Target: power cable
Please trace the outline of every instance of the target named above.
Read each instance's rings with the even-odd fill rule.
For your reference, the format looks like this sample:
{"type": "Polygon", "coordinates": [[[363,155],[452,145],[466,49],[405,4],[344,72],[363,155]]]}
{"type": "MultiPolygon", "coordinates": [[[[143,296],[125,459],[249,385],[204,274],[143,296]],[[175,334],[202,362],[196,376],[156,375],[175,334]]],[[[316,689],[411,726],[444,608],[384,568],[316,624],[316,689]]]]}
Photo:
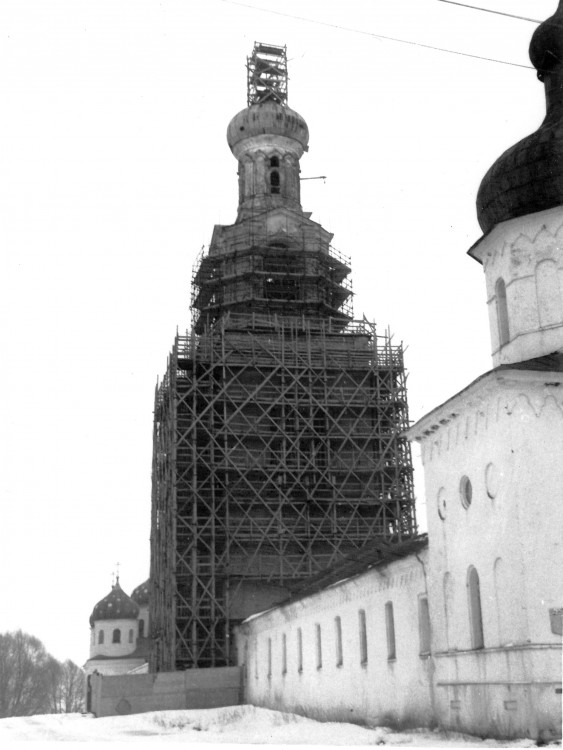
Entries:
{"type": "Polygon", "coordinates": [[[483,56],[435,46],[418,42],[397,38],[359,29],[337,25],[327,22],[273,10],[262,8],[246,3],[235,0],[218,0],[223,3],[248,8],[257,11],[271,14],[337,29],[345,31],[369,36],[375,38],[409,45],[419,47],[470,58],[527,69],[534,69],[533,66],[515,63],[508,61],[483,56]]]}
{"type": "Polygon", "coordinates": [[[470,5],[452,0],[437,0],[441,2],[467,8],[504,16],[515,19],[527,21],[538,24],[542,23],[542,21],[535,19],[530,18],[511,14],[504,12],[481,7],[477,6],[470,5]]]}

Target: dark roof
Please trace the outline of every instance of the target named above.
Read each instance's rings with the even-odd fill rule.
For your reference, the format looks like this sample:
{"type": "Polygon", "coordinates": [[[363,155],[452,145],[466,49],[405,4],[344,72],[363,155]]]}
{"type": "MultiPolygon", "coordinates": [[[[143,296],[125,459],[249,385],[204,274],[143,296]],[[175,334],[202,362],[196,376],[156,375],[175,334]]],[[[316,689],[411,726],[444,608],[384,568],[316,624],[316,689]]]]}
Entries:
{"type": "Polygon", "coordinates": [[[94,622],[100,620],[123,619],[137,619],[139,612],[139,605],[129,597],[121,588],[118,579],[109,594],[96,604],[90,617],[90,624],[92,627],[94,622]]]}
{"type": "Polygon", "coordinates": [[[538,78],[546,82],[547,116],[537,131],[523,139],[503,153],[492,166],[482,180],[477,199],[478,220],[485,234],[497,224],[506,220],[552,208],[563,204],[563,91],[559,83],[563,65],[563,4],[560,0],[556,13],[535,30],[530,47],[530,57],[538,72],[538,78]]]}
{"type": "Polygon", "coordinates": [[[556,351],[549,354],[523,361],[510,364],[504,364],[499,366],[494,370],[508,370],[513,369],[534,371],[557,372],[563,372],[563,353],[556,351]]]}
{"type": "Polygon", "coordinates": [[[372,540],[359,549],[348,555],[339,562],[307,579],[297,586],[289,599],[280,603],[280,606],[316,593],[338,582],[358,575],[371,568],[390,563],[421,551],[428,546],[428,534],[422,534],[400,541],[394,538],[388,541],[372,540]]]}

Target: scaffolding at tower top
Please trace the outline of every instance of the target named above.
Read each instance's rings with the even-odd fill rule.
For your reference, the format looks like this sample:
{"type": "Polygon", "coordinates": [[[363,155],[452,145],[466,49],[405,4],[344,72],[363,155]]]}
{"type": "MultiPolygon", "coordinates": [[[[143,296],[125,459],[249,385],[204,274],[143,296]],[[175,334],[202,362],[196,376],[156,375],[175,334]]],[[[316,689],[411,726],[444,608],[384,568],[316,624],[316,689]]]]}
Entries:
{"type": "Polygon", "coordinates": [[[270,101],[283,105],[287,105],[287,89],[288,79],[286,47],[272,45],[256,42],[251,56],[247,58],[247,84],[248,106],[259,104],[270,101]]]}

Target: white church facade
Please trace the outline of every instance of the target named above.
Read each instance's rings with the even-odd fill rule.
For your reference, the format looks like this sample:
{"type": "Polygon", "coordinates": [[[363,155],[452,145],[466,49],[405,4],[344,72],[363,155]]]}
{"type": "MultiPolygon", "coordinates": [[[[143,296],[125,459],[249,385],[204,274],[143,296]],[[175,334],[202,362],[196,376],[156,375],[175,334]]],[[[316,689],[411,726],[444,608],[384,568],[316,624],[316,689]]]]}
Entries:
{"type": "Polygon", "coordinates": [[[245,675],[245,699],[253,704],[302,713],[317,718],[409,726],[436,725],[483,736],[532,737],[547,741],[561,736],[561,619],[563,596],[563,218],[563,5],[561,1],[555,15],[534,32],[529,55],[547,89],[547,116],[539,130],[504,153],[485,176],[478,195],[478,216],[484,235],[468,254],[483,265],[490,320],[493,369],[418,421],[407,434],[421,446],[428,513],[428,535],[395,546],[377,545],[312,581],[292,600],[243,622],[237,633],[238,658],[245,675]]]}
{"type": "Polygon", "coordinates": [[[97,672],[104,675],[118,675],[143,672],[147,671],[149,620],[149,580],[135,587],[130,597],[121,588],[118,575],[108,595],[96,604],[90,617],[90,651],[89,658],[84,665],[85,676],[97,672]]]}

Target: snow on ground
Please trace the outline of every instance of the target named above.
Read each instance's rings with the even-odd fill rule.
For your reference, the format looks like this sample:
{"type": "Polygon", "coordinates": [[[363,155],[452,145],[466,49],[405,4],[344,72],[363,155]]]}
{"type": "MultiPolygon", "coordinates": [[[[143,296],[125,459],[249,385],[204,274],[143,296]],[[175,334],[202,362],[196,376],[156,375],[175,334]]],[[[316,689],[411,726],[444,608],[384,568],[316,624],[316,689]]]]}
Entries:
{"type": "Polygon", "coordinates": [[[76,741],[112,742],[117,743],[135,741],[169,741],[193,744],[212,743],[300,745],[388,745],[413,747],[530,747],[536,744],[531,740],[505,742],[485,740],[457,733],[435,732],[428,730],[411,730],[404,733],[394,732],[386,728],[368,728],[346,723],[319,722],[294,714],[269,710],[248,705],[212,709],[165,711],[96,719],[92,715],[70,714],[41,715],[0,719],[0,747],[5,748],[20,740],[32,740],[45,742],[76,741]]]}

